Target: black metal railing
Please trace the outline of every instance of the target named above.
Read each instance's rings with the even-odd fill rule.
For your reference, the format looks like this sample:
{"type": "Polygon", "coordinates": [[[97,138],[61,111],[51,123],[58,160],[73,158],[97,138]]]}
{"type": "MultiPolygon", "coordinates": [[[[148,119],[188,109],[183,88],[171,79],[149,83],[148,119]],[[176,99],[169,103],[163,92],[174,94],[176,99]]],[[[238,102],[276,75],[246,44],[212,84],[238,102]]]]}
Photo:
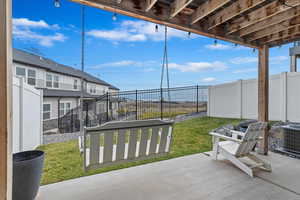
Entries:
{"type": "MultiPolygon", "coordinates": [[[[95,126],[109,121],[118,120],[128,120],[151,119],[159,118],[164,119],[174,118],[179,115],[183,115],[202,112],[207,112],[208,86],[196,86],[156,89],[125,91],[114,93],[107,93],[97,98],[84,101],[83,112],[84,123],[86,127],[95,126]]],[[[75,108],[59,119],[60,132],[74,132],[79,130],[79,108],[75,108]]]]}

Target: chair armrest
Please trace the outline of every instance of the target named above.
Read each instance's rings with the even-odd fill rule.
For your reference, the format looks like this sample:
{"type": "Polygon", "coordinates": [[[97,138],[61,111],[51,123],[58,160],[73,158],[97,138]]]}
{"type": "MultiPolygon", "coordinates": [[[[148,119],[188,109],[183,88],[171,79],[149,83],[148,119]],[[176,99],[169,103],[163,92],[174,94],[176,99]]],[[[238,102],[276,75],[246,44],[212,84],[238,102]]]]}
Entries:
{"type": "Polygon", "coordinates": [[[214,132],[210,132],[209,134],[215,137],[220,138],[226,140],[233,141],[238,143],[242,143],[242,140],[239,140],[239,139],[227,136],[214,132]]]}
{"type": "Polygon", "coordinates": [[[244,132],[234,130],[226,128],[223,129],[225,129],[233,134],[238,135],[243,137],[245,134],[244,132]]]}

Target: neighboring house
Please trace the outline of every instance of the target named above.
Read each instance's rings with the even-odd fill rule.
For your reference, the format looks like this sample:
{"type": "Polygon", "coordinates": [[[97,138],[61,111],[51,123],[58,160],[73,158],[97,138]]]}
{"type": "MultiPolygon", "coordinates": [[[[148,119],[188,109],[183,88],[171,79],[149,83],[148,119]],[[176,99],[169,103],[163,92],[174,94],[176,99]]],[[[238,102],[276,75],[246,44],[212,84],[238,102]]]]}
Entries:
{"type": "Polygon", "coordinates": [[[44,130],[47,130],[57,128],[58,121],[58,117],[62,117],[72,109],[78,107],[81,94],[81,77],[83,78],[84,96],[85,101],[92,100],[95,98],[105,94],[108,92],[117,92],[119,89],[104,81],[94,76],[71,67],[61,64],[49,59],[17,49],[13,49],[13,56],[14,74],[18,77],[23,77],[24,82],[35,87],[35,88],[43,90],[43,110],[44,130]]]}

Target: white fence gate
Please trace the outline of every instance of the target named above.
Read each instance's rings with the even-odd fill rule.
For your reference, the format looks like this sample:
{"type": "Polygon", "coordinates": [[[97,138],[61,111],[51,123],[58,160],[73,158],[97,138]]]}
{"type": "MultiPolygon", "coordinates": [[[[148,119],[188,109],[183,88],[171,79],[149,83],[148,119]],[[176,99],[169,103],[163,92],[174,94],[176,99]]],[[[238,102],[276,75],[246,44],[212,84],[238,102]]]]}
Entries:
{"type": "Polygon", "coordinates": [[[23,78],[13,77],[13,130],[13,153],[27,150],[31,150],[42,144],[42,115],[43,95],[41,90],[37,90],[32,86],[25,84],[23,78]]]}
{"type": "MultiPolygon", "coordinates": [[[[215,117],[234,118],[253,119],[257,119],[258,115],[258,88],[257,79],[252,79],[248,80],[239,80],[234,82],[212,86],[209,88],[208,101],[208,116],[215,117]]],[[[286,72],[279,74],[270,76],[269,85],[269,119],[272,120],[285,121],[300,122],[300,72],[286,72]]]]}

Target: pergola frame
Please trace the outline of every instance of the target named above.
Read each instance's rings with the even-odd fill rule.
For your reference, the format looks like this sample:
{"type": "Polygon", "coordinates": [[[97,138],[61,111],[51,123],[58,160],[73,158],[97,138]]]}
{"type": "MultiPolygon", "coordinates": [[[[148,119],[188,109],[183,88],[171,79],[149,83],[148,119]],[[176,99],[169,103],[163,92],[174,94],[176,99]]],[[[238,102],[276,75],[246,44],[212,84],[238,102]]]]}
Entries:
{"type": "MultiPolygon", "coordinates": [[[[300,0],[70,0],[72,1],[109,11],[164,25],[185,31],[258,49],[259,53],[258,76],[258,120],[268,122],[269,68],[269,48],[285,44],[300,39],[300,0]]],[[[0,111],[0,200],[5,199],[11,199],[12,176],[11,171],[12,150],[11,139],[12,135],[11,126],[12,121],[11,102],[11,87],[12,83],[11,78],[12,61],[11,32],[11,0],[1,0],[0,5],[0,111]]],[[[268,133],[265,129],[263,142],[261,144],[262,153],[267,154],[268,150],[268,133]]]]}

